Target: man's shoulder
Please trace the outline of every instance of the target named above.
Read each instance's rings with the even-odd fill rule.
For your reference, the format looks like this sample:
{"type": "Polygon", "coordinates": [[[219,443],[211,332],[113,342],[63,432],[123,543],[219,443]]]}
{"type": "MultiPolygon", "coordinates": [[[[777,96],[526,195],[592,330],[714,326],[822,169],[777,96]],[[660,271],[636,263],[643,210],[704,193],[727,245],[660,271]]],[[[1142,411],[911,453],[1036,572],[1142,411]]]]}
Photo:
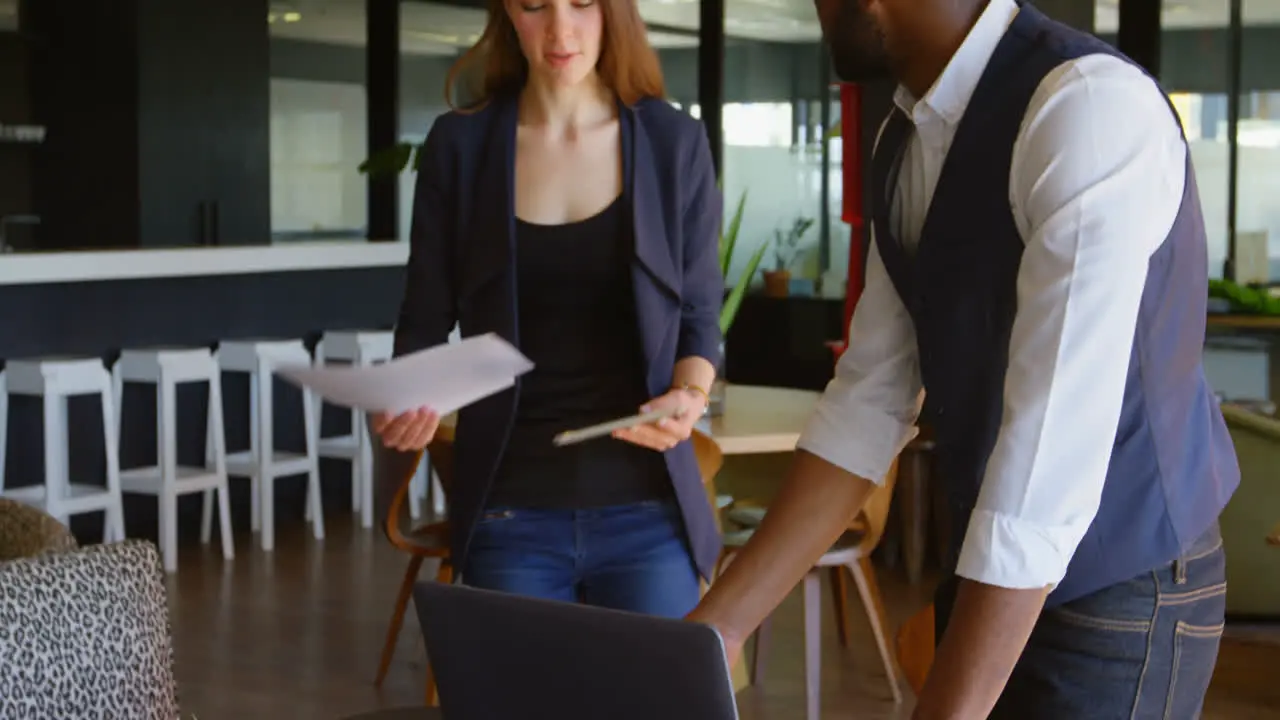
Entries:
{"type": "Polygon", "coordinates": [[[1186,154],[1182,120],[1173,104],[1155,79],[1142,68],[1124,57],[1107,53],[1095,53],[1067,60],[1054,67],[1040,82],[1027,106],[1022,119],[1017,150],[1047,150],[1045,142],[1051,146],[1085,144],[1081,152],[1094,155],[1116,153],[1128,155],[1158,147],[1173,160],[1186,154]]]}
{"type": "Polygon", "coordinates": [[[1176,125],[1177,118],[1165,93],[1156,79],[1131,60],[1117,54],[1107,53],[1093,53],[1064,60],[1044,76],[1029,104],[1028,115],[1041,111],[1085,111],[1119,116],[1128,113],[1140,113],[1151,119],[1164,118],[1176,125]]]}

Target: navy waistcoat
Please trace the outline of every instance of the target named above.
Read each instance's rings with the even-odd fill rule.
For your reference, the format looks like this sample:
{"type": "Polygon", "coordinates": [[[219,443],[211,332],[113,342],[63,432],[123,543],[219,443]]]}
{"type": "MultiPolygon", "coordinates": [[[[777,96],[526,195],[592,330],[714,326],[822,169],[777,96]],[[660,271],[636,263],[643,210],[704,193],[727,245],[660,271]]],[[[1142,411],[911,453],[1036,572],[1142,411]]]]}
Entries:
{"type": "MultiPolygon", "coordinates": [[[[993,53],[961,120],[928,211],[917,251],[909,258],[891,231],[889,211],[904,150],[913,130],[910,120],[895,108],[873,156],[873,219],[877,246],[890,277],[914,321],[926,400],[922,419],[934,428],[940,473],[950,496],[957,533],[952,559],[953,564],[1001,424],[1004,380],[1016,303],[1016,281],[1024,248],[1008,199],[1013,147],[1029,102],[1044,76],[1065,61],[1103,52],[1131,62],[1099,39],[1057,23],[1025,4],[993,53]]],[[[1232,441],[1202,369],[1207,289],[1207,251],[1204,224],[1189,153],[1181,209],[1169,234],[1151,258],[1132,347],[1122,409],[1098,513],[1072,559],[1065,578],[1048,597],[1050,607],[1074,599],[1170,562],[1212,525],[1240,480],[1232,441]]]]}

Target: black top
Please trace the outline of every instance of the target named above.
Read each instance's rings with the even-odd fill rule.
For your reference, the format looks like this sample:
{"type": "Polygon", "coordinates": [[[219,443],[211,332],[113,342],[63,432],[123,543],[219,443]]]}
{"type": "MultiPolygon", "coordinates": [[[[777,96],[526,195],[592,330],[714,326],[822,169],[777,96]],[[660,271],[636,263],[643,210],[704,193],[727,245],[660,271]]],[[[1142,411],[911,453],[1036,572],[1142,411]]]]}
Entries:
{"type": "Polygon", "coordinates": [[[648,397],[631,277],[634,248],[621,197],[600,213],[582,221],[556,226],[538,225],[517,220],[516,252],[519,346],[536,367],[521,378],[514,425],[488,501],[489,506],[576,508],[624,504],[670,496],[673,491],[663,454],[607,437],[565,447],[555,447],[551,440],[557,433],[637,413],[648,397]]]}

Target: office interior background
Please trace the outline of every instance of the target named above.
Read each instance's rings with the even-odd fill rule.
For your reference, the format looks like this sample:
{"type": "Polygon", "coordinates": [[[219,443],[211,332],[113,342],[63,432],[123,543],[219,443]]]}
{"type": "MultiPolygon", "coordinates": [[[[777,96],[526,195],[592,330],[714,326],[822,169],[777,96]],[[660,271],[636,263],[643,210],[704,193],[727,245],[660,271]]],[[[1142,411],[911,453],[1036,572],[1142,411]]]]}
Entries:
{"type": "MultiPolygon", "coordinates": [[[[359,170],[365,159],[399,143],[418,144],[445,108],[444,76],[484,26],[483,0],[0,0],[0,360],[71,356],[115,361],[126,348],[207,347],[245,338],[296,338],[312,347],[327,330],[392,328],[403,282],[403,252],[409,230],[415,174],[369,175],[359,170]],[[200,248],[190,253],[112,252],[200,248]],[[193,269],[184,254],[211,265],[193,269]]],[[[729,210],[745,195],[741,235],[725,282],[735,283],[754,249],[765,247],[763,270],[777,266],[777,241],[801,220],[813,221],[786,260],[794,279],[783,298],[750,293],[726,340],[724,373],[732,385],[819,391],[832,374],[831,342],[841,339],[851,240],[867,231],[844,222],[845,181],[868,169],[843,166],[846,142],[858,144],[865,161],[894,89],[888,82],[862,86],[857,118],[845,118],[810,0],[636,0],[667,77],[668,101],[706,122],[729,210]]],[[[174,586],[179,679],[194,708],[264,709],[265,718],[316,706],[328,710],[372,705],[368,680],[403,560],[375,533],[334,532],[325,561],[321,543],[302,544],[304,486],[282,486],[275,506],[290,522],[275,561],[251,548],[231,571],[211,553],[186,555],[183,583],[174,586]],[[305,631],[304,652],[282,638],[283,629],[305,631]],[[210,637],[218,637],[217,662],[202,654],[210,637]],[[233,584],[243,607],[221,599],[233,584]]],[[[1108,39],[1158,77],[1172,98],[1189,137],[1207,224],[1211,276],[1269,285],[1280,276],[1280,95],[1280,0],[1033,0],[1048,15],[1108,39]]],[[[1222,522],[1232,567],[1230,613],[1275,621],[1280,596],[1274,554],[1260,539],[1273,524],[1280,425],[1273,416],[1280,360],[1274,353],[1275,318],[1217,318],[1243,324],[1212,330],[1204,355],[1213,387],[1231,399],[1271,401],[1268,420],[1232,421],[1247,480],[1222,522]]],[[[8,403],[0,468],[7,490],[45,481],[40,398],[14,396],[8,403]]],[[[1222,664],[1218,706],[1274,707],[1274,649],[1241,651],[1222,664]]],[[[104,477],[102,416],[94,398],[69,404],[69,474],[104,477]]],[[[122,393],[121,466],[151,461],[157,446],[151,398],[133,388],[122,393]]],[[[179,389],[177,455],[204,458],[204,389],[179,389]]],[[[248,380],[229,375],[224,381],[228,447],[247,446],[252,403],[248,380]]],[[[284,451],[305,447],[301,409],[279,384],[275,442],[284,451]]],[[[321,493],[326,508],[353,506],[349,466],[326,459],[321,493]]],[[[157,537],[155,500],[133,496],[123,502],[130,537],[157,537]]],[[[398,657],[393,697],[420,699],[422,675],[411,647],[398,657]]],[[[743,717],[793,717],[804,696],[798,684],[780,682],[759,703],[783,709],[743,717]]],[[[785,452],[737,457],[737,470],[781,478],[785,452]]],[[[178,506],[185,547],[195,554],[200,498],[188,495],[178,506]]],[[[68,522],[81,541],[101,537],[101,521],[92,513],[68,522]]],[[[867,693],[828,682],[842,707],[864,707],[867,693]]],[[[231,514],[248,524],[250,490],[233,485],[231,514]]],[[[850,684],[882,686],[863,656],[850,684]]],[[[779,635],[799,659],[798,621],[779,635]]],[[[895,499],[895,516],[927,505],[918,491],[913,502],[895,499]]],[[[729,490],[754,490],[740,475],[729,472],[729,490]]]]}
{"type": "MultiPolygon", "coordinates": [[[[721,92],[722,172],[727,205],[747,194],[740,249],[728,280],[739,274],[752,246],[770,242],[799,218],[813,219],[791,271],[831,296],[842,296],[850,229],[839,220],[843,188],[842,137],[832,135],[840,120],[839,94],[827,69],[812,4],[801,0],[725,0],[721,92]]],[[[1280,63],[1275,55],[1280,30],[1280,0],[1127,0],[1129,21],[1141,47],[1159,47],[1154,69],[1176,103],[1192,145],[1209,232],[1212,273],[1222,276],[1232,234],[1265,247],[1266,265],[1240,268],[1241,279],[1270,281],[1280,270],[1280,209],[1271,201],[1280,191],[1280,63]]],[[[372,54],[365,0],[273,0],[227,3],[227,13],[244,16],[243,8],[261,5],[269,68],[268,115],[260,119],[267,137],[270,242],[360,237],[370,234],[370,192],[358,166],[371,152],[366,56],[372,54]]],[[[418,142],[442,111],[444,76],[456,57],[479,36],[486,13],[472,0],[447,3],[406,0],[398,5],[394,140],[418,142]]],[[[695,0],[638,0],[666,74],[670,102],[700,117],[707,81],[699,76],[700,3],[695,0]]],[[[1120,0],[1039,3],[1115,42],[1121,19],[1120,0]]],[[[20,34],[0,32],[0,88],[0,109],[21,111],[13,91],[24,84],[11,62],[20,34]]],[[[15,189],[15,164],[41,164],[39,148],[24,154],[4,148],[0,162],[0,188],[15,189]]],[[[394,238],[407,237],[413,182],[411,171],[399,178],[394,238]]],[[[0,215],[31,215],[29,193],[0,192],[0,215]]],[[[19,30],[18,0],[0,0],[0,31],[19,30]]],[[[224,61],[246,34],[217,38],[223,47],[207,57],[211,65],[224,61]]],[[[228,104],[237,96],[216,86],[216,74],[190,78],[189,84],[214,83],[206,92],[228,104]]],[[[127,232],[77,241],[100,247],[135,243],[127,232]]],[[[49,236],[19,249],[38,250],[66,247],[67,242],[49,236]]],[[[194,16],[171,19],[175,30],[199,24],[194,16]]],[[[208,152],[237,153],[234,140],[226,150],[209,144],[208,152]]],[[[103,3],[86,0],[82,13],[91,14],[103,3]]],[[[21,124],[24,119],[0,115],[0,124],[21,124]]],[[[45,220],[46,235],[57,232],[57,223],[45,220]]],[[[268,239],[244,237],[231,242],[258,243],[268,239]]],[[[181,244],[176,236],[149,244],[181,244]]],[[[230,27],[232,20],[216,20],[213,28],[230,27]]],[[[776,260],[766,252],[765,268],[776,260]]]]}

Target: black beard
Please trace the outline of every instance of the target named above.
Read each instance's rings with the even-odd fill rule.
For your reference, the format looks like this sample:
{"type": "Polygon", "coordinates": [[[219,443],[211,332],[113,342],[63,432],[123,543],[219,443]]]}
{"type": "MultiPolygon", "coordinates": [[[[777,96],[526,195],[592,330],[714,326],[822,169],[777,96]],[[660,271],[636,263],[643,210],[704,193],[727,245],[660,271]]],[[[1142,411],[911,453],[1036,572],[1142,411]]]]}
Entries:
{"type": "Polygon", "coordinates": [[[834,70],[839,79],[846,82],[868,82],[891,77],[891,69],[883,35],[872,16],[865,11],[857,0],[844,0],[828,42],[834,70]]]}
{"type": "Polygon", "coordinates": [[[890,66],[885,58],[855,51],[842,50],[833,45],[831,50],[834,72],[841,81],[853,83],[864,83],[886,79],[892,76],[890,66]]]}

